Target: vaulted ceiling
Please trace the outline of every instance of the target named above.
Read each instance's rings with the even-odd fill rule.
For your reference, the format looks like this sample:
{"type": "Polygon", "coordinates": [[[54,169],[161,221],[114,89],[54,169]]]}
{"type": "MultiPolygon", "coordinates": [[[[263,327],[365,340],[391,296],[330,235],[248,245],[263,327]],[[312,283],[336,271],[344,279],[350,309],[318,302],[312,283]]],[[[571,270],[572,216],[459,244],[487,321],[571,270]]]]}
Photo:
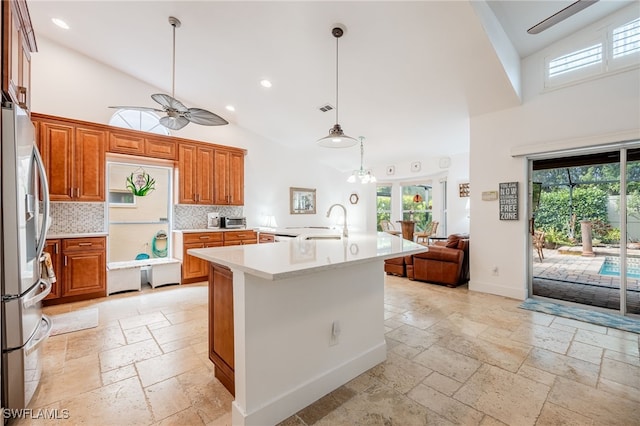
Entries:
{"type": "MultiPolygon", "coordinates": [[[[314,141],[326,135],[335,122],[335,111],[321,112],[319,106],[336,104],[336,43],[330,29],[339,22],[348,28],[339,43],[339,121],[348,136],[365,136],[365,163],[374,167],[414,158],[439,157],[468,151],[468,117],[513,106],[519,102],[473,7],[469,1],[354,2],[302,1],[295,2],[265,1],[50,1],[29,1],[29,7],[37,37],[45,37],[171,93],[171,49],[172,31],[167,18],[175,15],[183,24],[176,31],[176,97],[188,105],[209,109],[237,125],[346,171],[352,169],[360,161],[357,147],[341,150],[318,148],[314,141]],[[71,28],[65,31],[51,24],[54,17],[64,19],[71,28]],[[258,83],[266,77],[274,86],[267,90],[258,83]],[[230,104],[237,109],[233,113],[224,108],[230,104]]],[[[538,36],[526,35],[526,29],[572,2],[562,1],[491,1],[487,2],[522,58],[630,3],[603,0],[538,36]]],[[[105,106],[131,104],[125,91],[105,100],[105,106]]],[[[157,105],[149,97],[148,107],[157,105]]]]}

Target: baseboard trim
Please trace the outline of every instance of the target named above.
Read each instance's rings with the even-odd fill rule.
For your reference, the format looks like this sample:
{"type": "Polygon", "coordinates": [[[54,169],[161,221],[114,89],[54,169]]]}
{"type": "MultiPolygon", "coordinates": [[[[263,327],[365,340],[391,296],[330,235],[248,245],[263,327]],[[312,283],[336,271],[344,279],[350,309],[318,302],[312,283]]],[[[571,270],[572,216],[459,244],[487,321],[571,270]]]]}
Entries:
{"type": "Polygon", "coordinates": [[[385,341],[371,348],[367,351],[320,375],[279,396],[251,413],[243,413],[234,400],[232,404],[232,425],[250,426],[252,425],[259,426],[274,425],[289,417],[318,399],[334,390],[340,386],[384,361],[387,354],[385,341]]]}

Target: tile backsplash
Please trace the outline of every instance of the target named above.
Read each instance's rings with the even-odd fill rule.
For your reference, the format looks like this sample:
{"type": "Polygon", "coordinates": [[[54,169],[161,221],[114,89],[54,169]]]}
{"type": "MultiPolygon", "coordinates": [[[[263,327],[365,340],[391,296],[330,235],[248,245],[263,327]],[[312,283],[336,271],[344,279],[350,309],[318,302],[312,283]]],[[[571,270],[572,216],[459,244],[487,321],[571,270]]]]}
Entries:
{"type": "Polygon", "coordinates": [[[207,213],[214,212],[219,212],[220,216],[233,217],[241,217],[243,214],[243,206],[226,206],[204,205],[192,205],[178,204],[174,206],[173,225],[173,229],[177,230],[190,229],[202,229],[207,227],[207,213]]]}
{"type": "MultiPolygon", "coordinates": [[[[51,202],[51,215],[52,221],[49,234],[65,234],[105,232],[105,203],[59,202],[51,202]]],[[[243,216],[243,206],[188,205],[174,205],[173,224],[173,229],[179,230],[188,229],[202,229],[207,227],[207,212],[219,212],[221,216],[238,217],[243,216]]]]}
{"type": "Polygon", "coordinates": [[[105,203],[85,202],[51,202],[50,205],[52,223],[49,230],[49,234],[69,234],[82,233],[105,232],[105,203]]]}

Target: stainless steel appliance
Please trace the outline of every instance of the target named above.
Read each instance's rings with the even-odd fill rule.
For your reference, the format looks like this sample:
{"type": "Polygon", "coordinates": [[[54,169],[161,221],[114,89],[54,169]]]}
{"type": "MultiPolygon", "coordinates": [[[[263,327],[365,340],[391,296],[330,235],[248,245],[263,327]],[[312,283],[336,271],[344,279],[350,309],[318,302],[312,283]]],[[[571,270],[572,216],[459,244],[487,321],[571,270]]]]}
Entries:
{"type": "Polygon", "coordinates": [[[220,224],[222,228],[245,228],[246,226],[246,218],[242,217],[224,217],[224,216],[220,218],[221,220],[220,224]]]}
{"type": "Polygon", "coordinates": [[[41,376],[40,347],[51,331],[51,320],[42,314],[41,302],[51,290],[51,283],[41,278],[41,259],[44,248],[49,215],[48,187],[42,160],[36,147],[34,127],[27,113],[13,103],[2,103],[1,173],[0,200],[1,204],[2,268],[1,272],[2,340],[2,367],[1,371],[2,393],[2,407],[15,409],[26,408],[37,388],[41,376]],[[39,205],[40,198],[42,202],[41,215],[39,205]]]}

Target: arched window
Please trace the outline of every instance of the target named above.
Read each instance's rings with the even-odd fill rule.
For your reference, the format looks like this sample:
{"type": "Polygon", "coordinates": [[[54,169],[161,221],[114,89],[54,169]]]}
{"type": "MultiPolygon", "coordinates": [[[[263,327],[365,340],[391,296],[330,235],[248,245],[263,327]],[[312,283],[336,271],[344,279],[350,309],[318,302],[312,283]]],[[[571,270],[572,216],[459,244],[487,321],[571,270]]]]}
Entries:
{"type": "Polygon", "coordinates": [[[160,124],[158,115],[151,111],[147,111],[127,109],[119,109],[114,113],[109,122],[109,125],[114,126],[142,131],[164,135],[170,135],[168,129],[160,124]]]}

